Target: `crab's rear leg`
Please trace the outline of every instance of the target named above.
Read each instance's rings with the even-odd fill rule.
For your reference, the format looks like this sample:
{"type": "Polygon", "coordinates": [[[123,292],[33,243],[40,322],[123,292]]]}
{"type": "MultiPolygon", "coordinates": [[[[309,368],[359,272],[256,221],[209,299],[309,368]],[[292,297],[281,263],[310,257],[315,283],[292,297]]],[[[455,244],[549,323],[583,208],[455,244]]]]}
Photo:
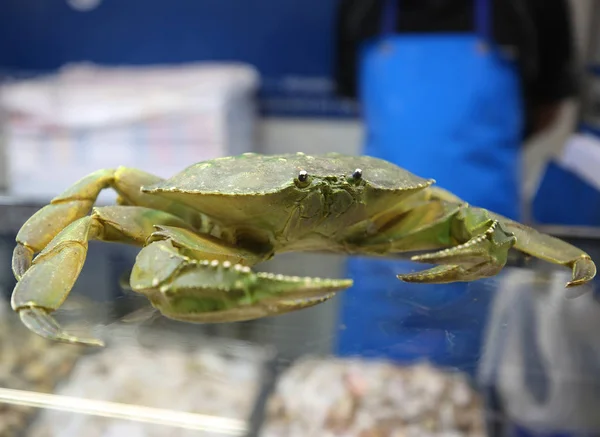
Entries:
{"type": "Polygon", "coordinates": [[[102,345],[101,340],[78,338],[63,331],[50,313],[58,309],[67,297],[80,273],[85,261],[89,240],[97,240],[119,242],[143,246],[146,239],[154,230],[154,225],[161,224],[186,227],[186,222],[171,214],[161,211],[142,207],[126,206],[108,206],[94,209],[91,215],[79,218],[69,224],[49,242],[32,262],[31,267],[24,272],[14,289],[11,302],[13,309],[19,314],[22,321],[30,330],[46,338],[60,341],[93,345],[102,345]]]}
{"type": "Polygon", "coordinates": [[[281,314],[313,306],[332,298],[336,292],[350,287],[353,281],[279,275],[252,271],[251,266],[270,257],[270,253],[248,251],[213,238],[166,226],[159,226],[159,231],[153,234],[148,245],[140,251],[131,275],[130,283],[133,290],[148,297],[152,303],[163,315],[176,320],[201,323],[234,322],[281,314]]]}
{"type": "Polygon", "coordinates": [[[12,270],[18,281],[31,265],[34,254],[43,250],[58,233],[77,220],[89,214],[100,192],[104,189],[111,187],[118,193],[120,203],[130,205],[136,205],[170,212],[192,223],[200,216],[186,207],[169,200],[140,192],[140,187],[158,182],[162,179],[137,169],[120,167],[116,169],[102,169],[85,176],[58,196],[28,219],[19,231],[16,238],[17,244],[13,253],[12,270]]]}
{"type": "Polygon", "coordinates": [[[516,249],[527,254],[552,263],[562,265],[572,270],[572,279],[565,285],[568,287],[578,286],[586,283],[592,280],[596,276],[597,269],[595,264],[587,253],[576,247],[564,241],[546,234],[537,231],[530,227],[493,213],[489,213],[490,217],[500,221],[507,230],[515,235],[517,239],[515,246],[516,249]]]}

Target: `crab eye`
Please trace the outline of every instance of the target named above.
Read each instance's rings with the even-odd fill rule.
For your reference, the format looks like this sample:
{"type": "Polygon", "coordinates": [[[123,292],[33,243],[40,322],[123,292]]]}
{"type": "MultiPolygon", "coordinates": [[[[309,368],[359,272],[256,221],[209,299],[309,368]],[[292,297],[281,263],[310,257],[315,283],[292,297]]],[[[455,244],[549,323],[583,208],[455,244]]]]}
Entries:
{"type": "Polygon", "coordinates": [[[310,182],[310,179],[308,174],[305,170],[301,170],[298,174],[296,181],[296,185],[303,187],[307,186],[310,182]]]}
{"type": "Polygon", "coordinates": [[[359,168],[357,168],[352,174],[352,178],[356,180],[360,180],[362,177],[362,170],[359,168]]]}

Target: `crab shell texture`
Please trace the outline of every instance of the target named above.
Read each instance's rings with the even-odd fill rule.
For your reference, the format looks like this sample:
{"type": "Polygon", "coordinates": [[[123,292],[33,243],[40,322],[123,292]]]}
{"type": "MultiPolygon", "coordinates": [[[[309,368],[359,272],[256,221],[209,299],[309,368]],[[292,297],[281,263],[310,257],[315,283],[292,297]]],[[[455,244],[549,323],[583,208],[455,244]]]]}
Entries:
{"type": "Polygon", "coordinates": [[[435,180],[421,178],[385,160],[366,156],[347,156],[336,153],[314,156],[303,154],[262,155],[253,153],[247,153],[238,156],[218,158],[193,165],[171,178],[152,186],[142,187],[143,192],[158,195],[187,205],[203,213],[238,235],[233,240],[256,238],[271,245],[276,252],[284,250],[298,240],[309,239],[317,245],[303,248],[324,250],[331,249],[337,235],[342,234],[348,226],[362,222],[396,205],[409,195],[430,186],[435,180]]]}

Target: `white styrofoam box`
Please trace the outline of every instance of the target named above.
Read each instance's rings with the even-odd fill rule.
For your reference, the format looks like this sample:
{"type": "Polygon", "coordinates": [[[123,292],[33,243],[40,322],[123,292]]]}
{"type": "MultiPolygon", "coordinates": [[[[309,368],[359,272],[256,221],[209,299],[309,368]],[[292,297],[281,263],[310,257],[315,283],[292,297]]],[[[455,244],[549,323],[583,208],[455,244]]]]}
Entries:
{"type": "MultiPolygon", "coordinates": [[[[139,168],[162,177],[169,177],[195,162],[220,156],[254,150],[256,115],[255,96],[259,80],[257,70],[244,64],[197,63],[170,67],[99,67],[87,65],[70,66],[51,76],[5,84],[0,90],[0,106],[4,115],[2,128],[6,151],[9,195],[46,200],[58,194],[81,177],[100,168],[109,168],[121,165],[139,168]]],[[[103,193],[99,202],[114,200],[114,194],[103,193]]]]}
{"type": "Polygon", "coordinates": [[[565,282],[571,279],[568,271],[546,271],[539,269],[507,268],[499,277],[500,283],[487,319],[483,351],[478,370],[478,381],[481,386],[495,386],[497,397],[503,407],[507,429],[513,422],[528,430],[521,435],[596,435],[600,432],[600,397],[598,389],[600,342],[597,334],[600,328],[600,307],[594,292],[589,292],[574,299],[565,298],[565,282]]]}
{"type": "Polygon", "coordinates": [[[595,187],[600,190],[600,174],[598,170],[600,167],[600,139],[594,135],[588,134],[574,134],[567,142],[561,154],[558,158],[558,163],[570,170],[595,187]]]}

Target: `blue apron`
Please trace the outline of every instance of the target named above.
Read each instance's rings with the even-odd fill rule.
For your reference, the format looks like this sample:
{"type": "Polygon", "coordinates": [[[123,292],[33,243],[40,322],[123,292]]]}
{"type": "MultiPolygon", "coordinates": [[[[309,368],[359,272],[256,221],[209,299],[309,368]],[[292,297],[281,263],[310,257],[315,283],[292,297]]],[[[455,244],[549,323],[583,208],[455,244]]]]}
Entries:
{"type": "MultiPolygon", "coordinates": [[[[490,0],[475,0],[475,33],[394,34],[398,0],[386,0],[381,34],[363,45],[360,56],[360,96],[366,132],[364,153],[389,160],[423,177],[436,179],[437,184],[469,202],[516,219],[520,218],[519,186],[520,150],[524,123],[518,67],[514,61],[504,56],[491,40],[490,0]]],[[[469,372],[474,372],[479,356],[479,347],[487,309],[493,294],[485,281],[439,285],[404,284],[396,278],[396,274],[429,267],[400,261],[360,258],[348,260],[346,275],[355,281],[354,287],[343,295],[340,321],[345,327],[338,339],[337,352],[341,355],[382,356],[404,362],[426,358],[438,364],[456,367],[469,372]]]]}
{"type": "Polygon", "coordinates": [[[436,179],[438,185],[454,193],[468,202],[518,220],[520,219],[520,154],[523,132],[523,114],[518,67],[514,61],[507,59],[493,43],[490,35],[491,21],[489,10],[491,0],[475,0],[476,33],[472,34],[449,33],[431,34],[394,34],[398,0],[386,0],[381,35],[363,46],[360,59],[360,96],[366,129],[365,154],[388,159],[423,177],[436,179]]]}

